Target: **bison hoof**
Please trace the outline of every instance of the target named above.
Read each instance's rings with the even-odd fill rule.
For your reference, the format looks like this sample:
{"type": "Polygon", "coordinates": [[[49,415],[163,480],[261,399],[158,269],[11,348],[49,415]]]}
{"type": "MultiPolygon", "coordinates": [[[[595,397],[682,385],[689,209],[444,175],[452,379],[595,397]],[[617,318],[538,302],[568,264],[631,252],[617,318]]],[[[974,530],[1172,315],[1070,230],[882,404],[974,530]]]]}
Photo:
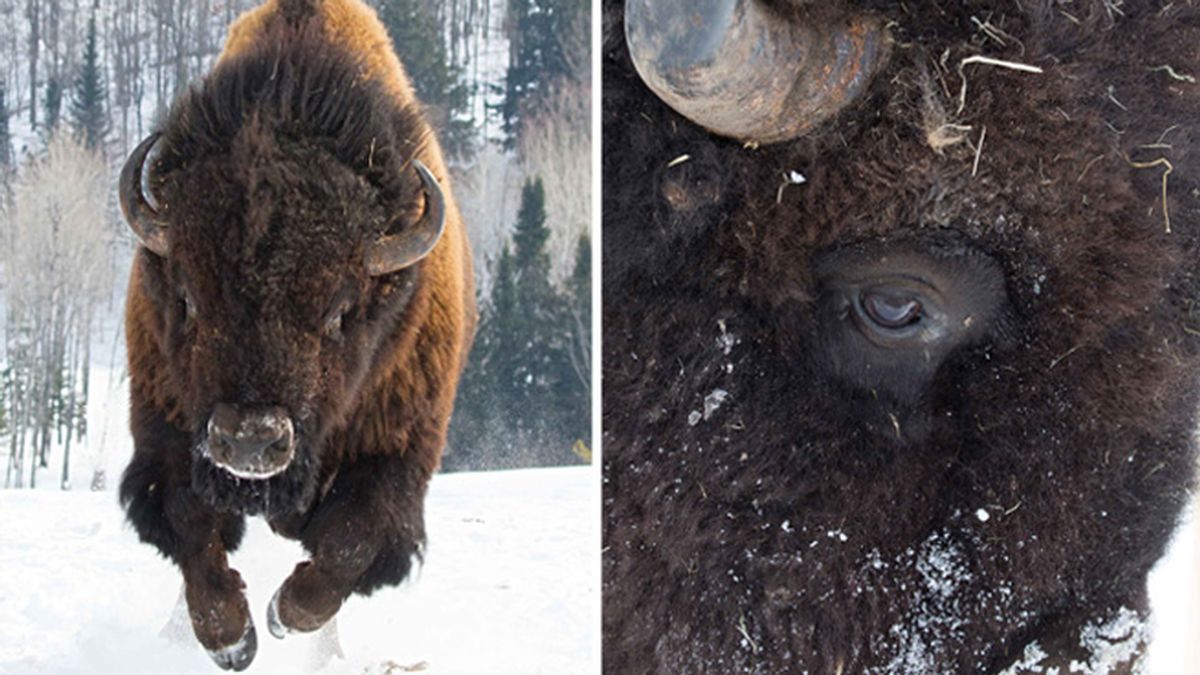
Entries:
{"type": "Polygon", "coordinates": [[[278,639],[283,639],[287,634],[302,633],[309,633],[319,630],[335,616],[337,609],[336,605],[329,613],[321,615],[313,613],[300,606],[289,597],[283,598],[287,583],[277,590],[268,606],[267,615],[267,623],[269,632],[278,639]]]}
{"type": "Polygon", "coordinates": [[[210,656],[217,665],[224,670],[243,671],[247,669],[255,657],[257,650],[257,641],[256,630],[252,622],[248,622],[245,632],[235,644],[215,650],[207,650],[210,656]]]}
{"type": "Polygon", "coordinates": [[[267,623],[268,629],[271,635],[278,639],[282,639],[291,631],[283,625],[279,618],[278,608],[279,600],[282,589],[281,587],[273,596],[268,606],[267,617],[267,623]]]}

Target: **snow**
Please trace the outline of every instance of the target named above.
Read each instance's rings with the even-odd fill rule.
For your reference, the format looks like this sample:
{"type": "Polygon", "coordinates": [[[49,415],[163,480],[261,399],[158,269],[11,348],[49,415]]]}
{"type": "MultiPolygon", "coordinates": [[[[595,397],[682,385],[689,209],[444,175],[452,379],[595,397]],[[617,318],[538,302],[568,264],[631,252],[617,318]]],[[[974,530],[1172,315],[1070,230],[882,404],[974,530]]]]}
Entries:
{"type": "MultiPolygon", "coordinates": [[[[344,657],[317,671],[309,669],[318,637],[304,634],[276,641],[266,630],[266,606],[277,587],[304,555],[297,543],[274,536],[260,518],[249,519],[246,539],[230,563],[243,574],[258,633],[259,652],[249,672],[371,675],[417,671],[431,675],[480,673],[563,674],[595,672],[598,591],[597,475],[590,466],[435,476],[427,501],[428,546],[425,563],[408,583],[364,598],[352,597],[337,616],[344,657]]],[[[159,635],[172,615],[181,584],[179,574],[125,524],[114,492],[0,490],[0,511],[5,517],[0,539],[0,674],[169,673],[180,675],[218,672],[203,649],[193,642],[178,645],[159,635]]]]}
{"type": "Polygon", "coordinates": [[[1151,646],[1146,672],[1150,675],[1195,675],[1200,659],[1200,541],[1196,540],[1200,522],[1196,521],[1195,503],[1185,515],[1166,553],[1149,575],[1148,588],[1151,607],[1151,646]]]}
{"type": "Polygon", "coordinates": [[[721,406],[728,397],[728,392],[719,388],[714,390],[705,397],[703,404],[704,409],[703,414],[703,419],[708,420],[721,406]]]}
{"type": "Polygon", "coordinates": [[[1120,665],[1128,662],[1146,642],[1147,627],[1134,610],[1122,607],[1115,617],[1103,624],[1092,624],[1085,626],[1081,633],[1080,642],[1089,656],[1087,663],[1072,661],[1070,668],[1071,672],[1090,673],[1101,673],[1114,672],[1120,665]]]}
{"type": "Polygon", "coordinates": [[[1040,673],[1044,670],[1039,664],[1049,656],[1036,641],[1026,646],[1021,659],[1008,668],[1003,671],[1000,675],[1018,675],[1026,673],[1040,673]]]}

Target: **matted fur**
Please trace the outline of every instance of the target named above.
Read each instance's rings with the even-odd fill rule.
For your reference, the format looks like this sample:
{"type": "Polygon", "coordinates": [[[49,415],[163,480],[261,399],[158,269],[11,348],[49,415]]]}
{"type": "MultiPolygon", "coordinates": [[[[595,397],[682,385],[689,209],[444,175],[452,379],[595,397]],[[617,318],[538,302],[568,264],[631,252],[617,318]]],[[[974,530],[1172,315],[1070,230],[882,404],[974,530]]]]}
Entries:
{"type": "Polygon", "coordinates": [[[1117,620],[1145,616],[1145,574],[1162,553],[1193,482],[1200,334],[1196,277],[1200,162],[1195,146],[1200,74],[1200,9],[1179,2],[855,2],[821,11],[871,11],[886,17],[896,44],[889,62],[864,99],[804,139],[757,148],[714,137],[671,111],[639,82],[622,39],[621,1],[604,1],[604,670],[608,673],[998,673],[1025,658],[1027,670],[1084,663],[1097,671],[1106,644],[1113,672],[1130,672],[1144,647],[1144,635],[1117,620]],[[986,339],[946,360],[918,401],[900,401],[843,383],[812,352],[815,256],[865,241],[881,245],[951,232],[999,263],[1006,276],[1009,314],[986,339]],[[1041,75],[994,67],[958,64],[976,54],[1039,66],[1041,75]],[[1171,234],[1165,226],[1160,157],[1171,163],[1168,193],[1171,234]],[[968,79],[963,109],[958,113],[961,77],[968,79]]]}
{"type": "MultiPolygon", "coordinates": [[[[351,590],[363,593],[402,580],[424,543],[423,496],[443,449],[455,391],[475,324],[470,254],[440,151],[380,23],[358,0],[272,0],[238,20],[217,66],[173,105],[149,164],[149,190],[168,221],[169,253],[165,259],[141,248],[130,279],[126,316],[135,454],[121,484],[121,498],[139,535],[183,568],[194,618],[216,597],[240,594],[226,566],[224,552],[237,547],[244,514],[264,513],[278,533],[300,539],[315,561],[297,568],[294,579],[314,568],[333,575],[328,596],[313,601],[324,611],[351,590]],[[264,481],[239,480],[212,465],[203,453],[208,417],[218,402],[250,407],[282,406],[296,425],[296,457],[286,471],[264,481]],[[380,235],[416,222],[424,210],[423,187],[412,160],[419,159],[435,174],[447,198],[446,231],[432,253],[415,265],[377,278],[367,274],[363,253],[380,235]],[[324,330],[343,302],[348,310],[338,332],[324,330]]],[[[196,631],[209,649],[229,644],[226,636],[196,631]]],[[[242,622],[221,629],[240,637],[242,622]]]]}

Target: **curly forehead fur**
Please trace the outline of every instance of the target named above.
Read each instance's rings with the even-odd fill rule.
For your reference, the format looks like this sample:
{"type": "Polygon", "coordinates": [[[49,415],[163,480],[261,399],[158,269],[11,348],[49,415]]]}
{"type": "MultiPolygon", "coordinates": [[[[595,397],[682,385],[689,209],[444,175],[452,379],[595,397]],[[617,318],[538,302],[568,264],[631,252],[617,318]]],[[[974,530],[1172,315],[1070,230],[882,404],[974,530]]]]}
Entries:
{"type": "MultiPolygon", "coordinates": [[[[814,10],[805,3],[771,3],[786,12],[870,12],[884,17],[894,42],[889,62],[864,97],[806,137],[760,148],[716,137],[670,110],[640,83],[623,44],[621,1],[604,2],[604,186],[605,672],[998,673],[1038,648],[1048,655],[1037,667],[1100,659],[1086,638],[1124,617],[1145,615],[1144,575],[1160,556],[1192,484],[1198,372],[1197,237],[1200,232],[1200,124],[1200,10],[1185,2],[854,2],[814,10]],[[1005,279],[1006,311],[985,339],[950,354],[916,400],[896,400],[835,376],[811,347],[818,324],[816,259],[857,246],[897,246],[920,240],[958,241],[996,262],[1005,279]],[[1037,66],[1041,74],[962,61],[977,55],[1037,66]]],[[[1112,672],[1126,672],[1137,657],[1126,654],[1112,672]]],[[[1126,633],[1133,654],[1143,634],[1126,633]]]]}
{"type": "MultiPolygon", "coordinates": [[[[265,27],[254,47],[222,60],[213,73],[173,106],[154,170],[155,181],[171,187],[170,172],[220,172],[221,182],[238,185],[242,199],[252,205],[261,197],[265,208],[273,208],[271,190],[301,184],[305,196],[317,202],[326,192],[371,188],[375,203],[394,205],[398,201],[415,199],[420,185],[408,162],[423,152],[432,135],[415,100],[397,102],[384,81],[370,77],[358,55],[326,37],[319,26],[306,24],[296,28],[281,21],[265,27]],[[338,168],[333,176],[311,176],[313,162],[338,168]],[[327,178],[349,185],[326,186],[327,178]]],[[[250,215],[248,232],[260,237],[265,224],[250,215]]],[[[377,228],[383,225],[377,217],[364,220],[377,228]]],[[[348,216],[348,225],[360,222],[348,216]]]]}

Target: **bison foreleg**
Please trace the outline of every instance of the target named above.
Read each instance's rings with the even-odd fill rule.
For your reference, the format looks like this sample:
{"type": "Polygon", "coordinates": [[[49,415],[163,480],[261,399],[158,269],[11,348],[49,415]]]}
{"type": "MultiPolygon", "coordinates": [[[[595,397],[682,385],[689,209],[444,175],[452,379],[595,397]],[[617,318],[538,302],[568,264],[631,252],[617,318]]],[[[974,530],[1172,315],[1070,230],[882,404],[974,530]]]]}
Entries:
{"type": "Polygon", "coordinates": [[[344,600],[353,592],[368,594],[379,587],[398,583],[408,575],[414,557],[419,555],[424,542],[423,502],[429,474],[402,456],[364,457],[354,465],[343,470],[300,535],[301,541],[312,556],[311,560],[299,563],[275,595],[268,612],[268,626],[274,636],[282,638],[287,632],[311,632],[321,627],[336,614],[344,600]]]}
{"type": "Polygon", "coordinates": [[[154,545],[177,565],[183,574],[188,612],[196,638],[220,666],[227,669],[242,670],[249,666],[256,652],[256,637],[240,575],[228,566],[227,551],[236,547],[245,529],[242,516],[218,513],[200,500],[190,487],[188,437],[151,412],[138,418],[141,423],[135,427],[135,454],[122,479],[121,498],[130,520],[142,540],[154,545]]]}

